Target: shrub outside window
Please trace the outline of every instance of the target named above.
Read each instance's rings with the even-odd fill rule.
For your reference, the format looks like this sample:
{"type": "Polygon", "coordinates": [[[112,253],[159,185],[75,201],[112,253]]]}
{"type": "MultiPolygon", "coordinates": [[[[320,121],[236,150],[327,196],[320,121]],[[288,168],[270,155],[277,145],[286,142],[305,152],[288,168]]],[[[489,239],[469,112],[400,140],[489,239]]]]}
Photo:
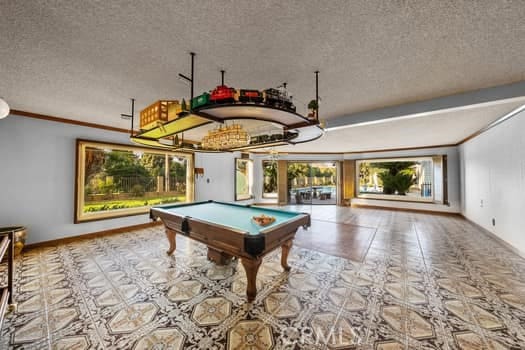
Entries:
{"type": "Polygon", "coordinates": [[[430,157],[399,158],[389,159],[370,159],[357,161],[358,176],[357,180],[358,184],[358,198],[370,198],[425,202],[433,202],[437,199],[436,192],[441,192],[442,184],[435,181],[437,178],[441,178],[442,174],[437,172],[442,170],[441,164],[442,162],[441,157],[430,157]]]}

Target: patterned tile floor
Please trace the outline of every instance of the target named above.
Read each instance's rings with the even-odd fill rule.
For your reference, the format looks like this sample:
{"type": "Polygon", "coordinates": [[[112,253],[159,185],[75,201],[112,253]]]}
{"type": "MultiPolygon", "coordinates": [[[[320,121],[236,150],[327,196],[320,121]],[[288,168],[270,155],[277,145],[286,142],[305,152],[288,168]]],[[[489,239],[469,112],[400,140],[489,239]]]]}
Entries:
{"type": "MultiPolygon", "coordinates": [[[[276,251],[265,258],[258,277],[259,294],[253,304],[246,304],[244,270],[237,261],[221,268],[206,260],[206,247],[182,237],[178,239],[176,255],[169,257],[164,253],[167,243],[161,226],[92,240],[27,251],[16,262],[16,287],[17,313],[8,315],[1,331],[0,348],[39,349],[304,349],[512,349],[525,349],[525,261],[459,217],[364,209],[327,207],[313,210],[312,218],[322,221],[373,228],[374,233],[360,262],[295,246],[290,256],[291,272],[283,272],[279,262],[280,252],[276,251]]],[[[298,233],[302,235],[323,234],[318,230],[298,233]]]]}

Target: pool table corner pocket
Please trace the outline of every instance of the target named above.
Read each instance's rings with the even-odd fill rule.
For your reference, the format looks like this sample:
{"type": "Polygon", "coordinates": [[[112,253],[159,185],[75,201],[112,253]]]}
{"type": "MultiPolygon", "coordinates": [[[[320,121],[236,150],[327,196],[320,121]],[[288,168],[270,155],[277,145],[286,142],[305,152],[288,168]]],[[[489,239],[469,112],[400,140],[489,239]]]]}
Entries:
{"type": "Polygon", "coordinates": [[[260,234],[254,235],[246,234],[244,238],[245,250],[247,253],[254,257],[256,257],[262,253],[265,249],[266,245],[265,235],[264,234],[260,234]]]}

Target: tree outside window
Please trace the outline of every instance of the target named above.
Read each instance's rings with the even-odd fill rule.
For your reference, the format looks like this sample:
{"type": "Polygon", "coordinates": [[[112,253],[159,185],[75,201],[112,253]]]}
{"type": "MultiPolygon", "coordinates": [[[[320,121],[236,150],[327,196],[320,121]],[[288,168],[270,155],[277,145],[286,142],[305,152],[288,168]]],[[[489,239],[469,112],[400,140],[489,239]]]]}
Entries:
{"type": "Polygon", "coordinates": [[[262,160],[263,176],[263,192],[262,194],[263,198],[277,198],[277,162],[272,160],[262,160]]]}

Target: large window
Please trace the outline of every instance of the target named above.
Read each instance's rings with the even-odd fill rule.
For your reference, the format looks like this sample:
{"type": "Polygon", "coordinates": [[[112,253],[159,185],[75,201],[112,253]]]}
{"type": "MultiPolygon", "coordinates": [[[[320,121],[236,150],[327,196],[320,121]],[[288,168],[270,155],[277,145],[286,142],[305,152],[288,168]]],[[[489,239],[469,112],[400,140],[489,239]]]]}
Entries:
{"type": "Polygon", "coordinates": [[[123,216],[140,214],[148,212],[150,206],[168,203],[184,202],[193,200],[193,168],[192,155],[161,151],[138,147],[81,140],[77,140],[77,166],[75,222],[89,221],[123,216]]]}
{"type": "Polygon", "coordinates": [[[263,177],[263,181],[262,198],[278,198],[277,185],[277,162],[273,160],[262,160],[263,177]]]}
{"type": "Polygon", "coordinates": [[[337,167],[335,162],[289,162],[287,170],[288,203],[293,204],[336,204],[337,200],[337,167]]]}
{"type": "Polygon", "coordinates": [[[253,198],[252,188],[253,186],[253,160],[248,159],[235,158],[235,201],[245,200],[253,198]]]}
{"type": "Polygon", "coordinates": [[[358,176],[358,197],[363,198],[392,199],[397,200],[431,202],[443,200],[443,182],[437,180],[442,178],[442,157],[432,157],[427,157],[384,159],[374,159],[357,161],[358,176]]]}

